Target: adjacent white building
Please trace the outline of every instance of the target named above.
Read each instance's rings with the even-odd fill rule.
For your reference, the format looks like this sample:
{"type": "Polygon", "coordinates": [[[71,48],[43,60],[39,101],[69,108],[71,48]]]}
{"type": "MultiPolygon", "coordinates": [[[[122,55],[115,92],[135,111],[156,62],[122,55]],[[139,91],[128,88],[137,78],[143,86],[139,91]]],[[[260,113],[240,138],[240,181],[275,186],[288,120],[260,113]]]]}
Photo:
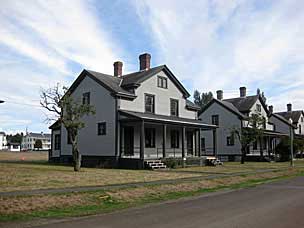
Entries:
{"type": "MultiPolygon", "coordinates": [[[[84,165],[100,165],[142,168],[145,160],[173,157],[180,158],[197,157],[201,156],[200,141],[200,130],[214,130],[216,126],[204,123],[198,119],[198,107],[186,98],[191,96],[166,65],[150,68],[150,54],[145,53],[139,56],[140,67],[139,71],[126,75],[122,75],[122,62],[114,62],[114,76],[88,70],[84,70],[70,87],[70,91],[74,99],[94,106],[96,111],[95,115],[84,117],[85,127],[80,130],[78,144],[84,165]]],[[[49,160],[71,161],[72,149],[68,137],[66,129],[57,122],[51,126],[52,132],[52,149],[49,160]]]]}
{"type": "Polygon", "coordinates": [[[27,134],[23,136],[22,140],[21,149],[24,150],[47,150],[51,149],[51,134],[43,133],[44,132],[39,133],[35,133],[29,132],[31,133],[25,133],[27,134]],[[42,144],[42,148],[37,148],[36,149],[35,144],[37,140],[41,140],[42,144]]]}
{"type": "Polygon", "coordinates": [[[7,149],[7,140],[5,132],[0,132],[0,150],[4,150],[7,149]]]}
{"type": "Polygon", "coordinates": [[[248,117],[254,114],[259,114],[264,119],[264,123],[262,127],[263,131],[263,136],[259,138],[248,148],[247,155],[247,159],[254,159],[260,157],[268,157],[273,156],[275,147],[277,142],[281,137],[288,136],[289,134],[276,131],[275,126],[269,119],[270,112],[263,98],[259,93],[255,95],[248,96],[246,93],[246,87],[240,87],[240,96],[238,97],[227,99],[223,99],[223,90],[217,90],[217,99],[214,98],[202,111],[199,116],[201,120],[211,124],[217,125],[218,127],[216,135],[211,135],[210,132],[202,132],[201,141],[203,152],[206,155],[215,155],[225,161],[233,161],[240,160],[241,156],[241,145],[236,136],[232,134],[232,130],[236,128],[241,129],[252,126],[248,126],[248,117]],[[209,149],[213,147],[214,137],[216,136],[217,140],[216,149],[217,154],[214,154],[214,150],[209,149]]]}

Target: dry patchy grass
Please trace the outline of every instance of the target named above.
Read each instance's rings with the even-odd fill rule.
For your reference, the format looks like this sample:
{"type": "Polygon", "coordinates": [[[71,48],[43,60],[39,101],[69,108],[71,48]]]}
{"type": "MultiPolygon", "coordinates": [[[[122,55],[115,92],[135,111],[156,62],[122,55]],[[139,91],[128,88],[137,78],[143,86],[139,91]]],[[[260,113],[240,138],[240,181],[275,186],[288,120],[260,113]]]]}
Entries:
{"type": "Polygon", "coordinates": [[[174,179],[197,176],[201,174],[166,172],[155,172],[147,170],[133,170],[111,169],[102,169],[84,168],[79,172],[74,172],[72,167],[44,164],[13,163],[0,163],[0,192],[23,190],[43,189],[50,188],[58,188],[82,186],[91,186],[128,183],[135,182],[147,182],[159,180],[174,179]]]}
{"type": "Polygon", "coordinates": [[[0,162],[6,161],[13,162],[26,162],[45,161],[45,163],[48,159],[48,152],[43,151],[43,152],[38,151],[32,152],[16,152],[0,151],[0,162]]]}

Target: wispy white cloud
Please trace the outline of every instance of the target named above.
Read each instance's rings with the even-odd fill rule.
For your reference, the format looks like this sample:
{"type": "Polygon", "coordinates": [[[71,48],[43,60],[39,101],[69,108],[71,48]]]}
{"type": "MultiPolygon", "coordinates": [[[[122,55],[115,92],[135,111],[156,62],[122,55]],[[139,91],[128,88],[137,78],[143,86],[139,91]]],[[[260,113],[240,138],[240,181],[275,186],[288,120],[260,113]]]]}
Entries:
{"type": "Polygon", "coordinates": [[[304,5],[298,1],[245,1],[241,0],[229,1],[218,0],[186,2],[182,1],[134,1],[134,7],[142,22],[153,38],[155,42],[159,44],[159,51],[163,61],[171,67],[178,76],[192,87],[204,91],[224,89],[224,96],[230,96],[238,94],[238,87],[245,84],[254,94],[258,86],[270,96],[270,101],[274,101],[279,98],[281,104],[286,104],[290,99],[299,106],[304,107],[304,101],[296,97],[304,97],[300,89],[304,82],[302,65],[304,60],[304,41],[303,37],[304,15],[303,16],[304,5]],[[294,91],[295,96],[288,96],[292,93],[284,86],[290,86],[294,91]]]}
{"type": "Polygon", "coordinates": [[[106,29],[95,9],[94,1],[76,0],[72,2],[63,0],[47,1],[40,0],[36,1],[13,1],[2,1],[0,11],[0,76],[2,82],[0,86],[0,97],[6,100],[7,104],[1,105],[0,121],[0,127],[8,129],[17,127],[21,129],[19,125],[29,125],[37,130],[46,130],[47,126],[43,121],[45,117],[44,113],[39,107],[39,93],[41,88],[46,88],[59,82],[68,86],[77,75],[80,68],[87,68],[111,74],[113,70],[113,62],[126,53],[118,47],[115,40],[106,29]]]}

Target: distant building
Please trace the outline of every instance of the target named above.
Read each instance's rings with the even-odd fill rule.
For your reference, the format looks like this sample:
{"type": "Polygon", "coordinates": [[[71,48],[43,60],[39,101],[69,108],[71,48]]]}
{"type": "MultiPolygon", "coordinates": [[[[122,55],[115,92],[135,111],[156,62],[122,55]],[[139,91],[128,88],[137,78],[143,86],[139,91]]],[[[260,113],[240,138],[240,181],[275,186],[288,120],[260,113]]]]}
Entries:
{"type": "Polygon", "coordinates": [[[6,134],[4,132],[0,132],[0,150],[4,150],[7,149],[7,143],[6,134]]]}
{"type": "Polygon", "coordinates": [[[20,143],[17,143],[9,142],[7,145],[8,150],[12,152],[20,152],[21,148],[20,143]]]}
{"type": "Polygon", "coordinates": [[[23,136],[21,147],[22,150],[38,150],[38,148],[35,148],[35,143],[37,140],[41,140],[42,144],[42,148],[39,148],[39,150],[49,150],[51,147],[51,136],[50,134],[46,134],[42,132],[40,133],[34,133],[30,132],[25,134],[27,135],[23,136]]]}

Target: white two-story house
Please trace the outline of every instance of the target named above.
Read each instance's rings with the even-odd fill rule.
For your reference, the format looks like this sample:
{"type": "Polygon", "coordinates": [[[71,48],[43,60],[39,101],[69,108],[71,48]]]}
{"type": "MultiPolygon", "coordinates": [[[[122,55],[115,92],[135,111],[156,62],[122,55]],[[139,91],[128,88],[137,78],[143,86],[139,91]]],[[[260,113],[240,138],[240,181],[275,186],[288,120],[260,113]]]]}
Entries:
{"type": "MultiPolygon", "coordinates": [[[[286,136],[286,134],[275,131],[275,127],[273,123],[269,121],[269,112],[267,106],[264,101],[262,96],[259,93],[255,95],[247,96],[246,91],[246,87],[240,87],[240,96],[235,98],[223,99],[223,90],[217,90],[217,98],[208,103],[200,113],[199,118],[210,124],[217,125],[218,127],[216,135],[217,141],[216,149],[217,153],[217,157],[224,161],[236,161],[241,159],[241,145],[237,136],[232,134],[233,129],[240,129],[251,126],[248,125],[248,117],[254,114],[259,114],[264,119],[263,130],[263,135],[256,140],[248,149],[247,154],[247,159],[255,160],[261,157],[269,157],[273,155],[274,150],[276,143],[275,139],[286,136]]],[[[203,151],[203,154],[209,155],[213,153],[209,148],[213,147],[214,137],[209,132],[203,131],[201,138],[202,144],[206,147],[202,147],[203,151]]]]}
{"type": "MultiPolygon", "coordinates": [[[[200,136],[201,130],[212,130],[217,127],[198,120],[199,107],[187,99],[190,95],[166,65],[150,68],[151,55],[146,53],[139,56],[139,71],[123,75],[122,70],[123,62],[114,62],[114,76],[88,70],[83,71],[69,89],[74,99],[94,106],[96,111],[95,115],[84,117],[85,127],[79,131],[79,149],[82,156],[82,164],[89,166],[102,166],[143,168],[144,161],[150,159],[159,159],[171,157],[188,158],[186,157],[200,156],[200,136]]],[[[68,140],[66,129],[57,122],[51,126],[52,132],[52,150],[50,156],[51,160],[71,161],[71,146],[68,140]]]]}
{"type": "Polygon", "coordinates": [[[27,133],[23,136],[21,146],[21,150],[47,150],[51,149],[51,136],[50,134],[41,132],[42,133],[25,132],[27,133]],[[42,144],[42,148],[37,148],[36,149],[35,144],[37,140],[40,140],[42,144]]]}

